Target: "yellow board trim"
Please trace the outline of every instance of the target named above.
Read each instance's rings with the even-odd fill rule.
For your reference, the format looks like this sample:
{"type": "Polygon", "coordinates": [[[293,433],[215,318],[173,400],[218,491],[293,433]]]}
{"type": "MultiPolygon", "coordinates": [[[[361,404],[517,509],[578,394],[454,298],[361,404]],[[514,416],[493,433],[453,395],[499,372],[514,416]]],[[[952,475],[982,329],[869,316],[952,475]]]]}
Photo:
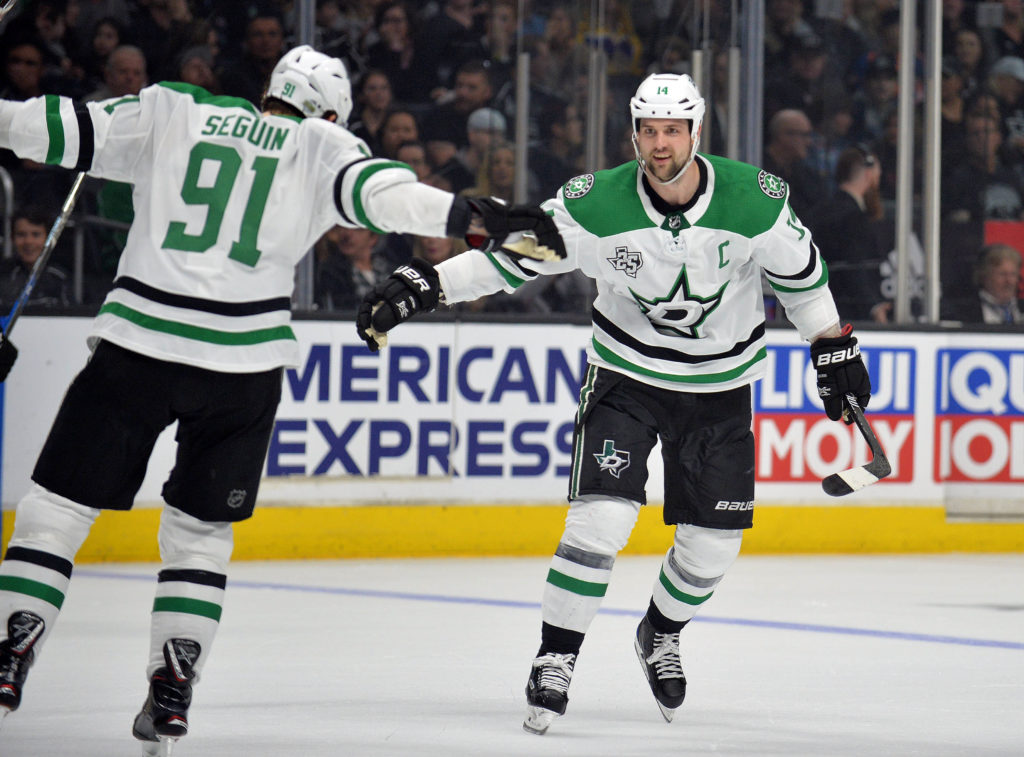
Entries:
{"type": "MultiPolygon", "coordinates": [[[[544,556],[552,554],[562,531],[567,506],[492,505],[484,506],[372,506],[338,507],[258,507],[253,518],[235,526],[235,560],[499,556],[544,556]]],[[[812,507],[760,506],[755,513],[755,526],[744,537],[744,554],[939,553],[948,552],[1024,552],[1024,523],[947,523],[942,507],[812,507]]],[[[138,509],[130,512],[103,512],[75,562],[158,562],[156,538],[160,510],[138,509]]],[[[672,531],[661,522],[661,507],[644,507],[624,554],[663,554],[671,543],[672,531]]],[[[4,548],[13,528],[14,512],[3,513],[4,548]]]]}

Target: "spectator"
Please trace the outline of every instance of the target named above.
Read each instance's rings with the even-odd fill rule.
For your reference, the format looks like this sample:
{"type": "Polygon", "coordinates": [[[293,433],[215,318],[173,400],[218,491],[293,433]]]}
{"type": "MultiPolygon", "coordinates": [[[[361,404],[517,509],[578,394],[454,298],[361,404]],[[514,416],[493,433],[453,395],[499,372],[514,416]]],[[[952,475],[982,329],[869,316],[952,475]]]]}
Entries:
{"type": "Polygon", "coordinates": [[[1024,156],[1024,58],[1006,56],[1000,59],[991,67],[989,75],[989,90],[998,98],[1001,120],[1001,128],[1004,139],[1004,160],[1011,165],[1018,164],[1024,156]]]}
{"type": "Polygon", "coordinates": [[[495,197],[509,204],[514,202],[515,168],[515,158],[514,147],[506,142],[497,142],[492,144],[485,156],[479,172],[479,179],[476,185],[463,191],[462,194],[469,197],[495,197]]]}
{"type": "Polygon", "coordinates": [[[317,264],[315,280],[315,300],[319,308],[325,310],[355,310],[364,295],[372,289],[375,283],[388,277],[394,268],[406,261],[394,257],[386,252],[383,237],[366,228],[348,228],[338,226],[328,232],[317,243],[314,248],[317,264]]]}
{"type": "Polygon", "coordinates": [[[960,29],[973,27],[973,23],[967,16],[965,0],[942,0],[942,48],[943,54],[951,54],[955,43],[955,36],[960,29]]]}
{"type": "Polygon", "coordinates": [[[133,17],[131,27],[134,43],[145,50],[150,72],[156,81],[173,78],[176,71],[175,63],[178,53],[187,46],[193,18],[186,0],[150,0],[139,8],[133,17]]]}
{"type": "Polygon", "coordinates": [[[437,86],[436,68],[432,68],[418,47],[412,28],[410,8],[403,2],[392,1],[383,3],[378,7],[374,17],[374,26],[379,37],[367,50],[367,64],[369,68],[383,72],[391,83],[395,99],[404,105],[431,103],[431,95],[437,86]]]}
{"type": "Polygon", "coordinates": [[[765,149],[762,163],[764,170],[785,180],[789,185],[789,203],[796,215],[802,216],[825,195],[825,184],[821,176],[814,171],[807,162],[810,146],[815,137],[811,122],[801,110],[785,109],[777,112],[769,123],[769,142],[765,149]]]}
{"type": "Polygon", "coordinates": [[[464,64],[470,61],[487,59],[487,52],[482,45],[479,32],[475,27],[476,13],[473,0],[445,0],[441,11],[426,22],[416,40],[417,49],[423,52],[423,64],[427,70],[437,73],[438,85],[446,88],[457,87],[456,76],[464,64]]]}
{"type": "Polygon", "coordinates": [[[420,141],[408,141],[402,143],[397,150],[396,159],[410,166],[416,174],[419,181],[426,181],[431,172],[431,166],[427,160],[425,147],[420,141]]]}
{"type": "Polygon", "coordinates": [[[464,241],[449,237],[443,237],[437,238],[416,236],[414,240],[413,249],[413,256],[427,261],[432,265],[436,265],[468,249],[464,241]]]}
{"type": "MultiPolygon", "coordinates": [[[[4,261],[0,270],[0,314],[6,315],[22,291],[42,250],[54,216],[37,207],[27,207],[13,213],[12,230],[14,253],[14,260],[4,261]]],[[[68,275],[62,268],[50,261],[40,274],[26,304],[53,308],[66,307],[71,303],[68,275]]]]}
{"type": "Polygon", "coordinates": [[[815,207],[805,220],[829,268],[829,288],[833,291],[840,317],[844,319],[886,321],[891,304],[882,297],[880,267],[885,255],[874,225],[883,217],[880,193],[881,166],[877,158],[866,146],[855,146],[844,149],[838,158],[835,179],[839,187],[834,195],[815,207]]]}
{"type": "Polygon", "coordinates": [[[577,27],[572,8],[567,2],[555,2],[551,7],[546,23],[544,33],[547,54],[550,59],[542,80],[536,84],[568,101],[579,95],[575,87],[577,76],[576,72],[585,59],[585,50],[577,44],[577,27]]]}
{"type": "Polygon", "coordinates": [[[499,112],[490,108],[481,108],[474,111],[467,120],[467,127],[468,145],[457,153],[458,158],[472,175],[476,177],[478,184],[482,177],[482,168],[487,156],[495,145],[505,142],[507,135],[507,126],[505,117],[499,112]]]}
{"type": "Polygon", "coordinates": [[[1000,26],[993,29],[986,30],[986,43],[988,48],[997,57],[1009,56],[1024,57],[1024,4],[1019,0],[1002,0],[1002,22],[1000,26]]]}
{"type": "Polygon", "coordinates": [[[877,141],[882,135],[886,120],[890,113],[896,110],[898,89],[897,71],[893,60],[884,56],[878,56],[871,62],[866,72],[863,89],[856,92],[853,97],[853,113],[854,117],[853,134],[855,139],[866,142],[877,141]]]}
{"type": "Polygon", "coordinates": [[[419,129],[415,118],[410,112],[402,110],[395,110],[388,113],[385,117],[380,128],[379,135],[379,156],[393,159],[397,158],[397,152],[400,145],[406,142],[419,140],[419,129]]]}
{"type": "Polygon", "coordinates": [[[5,85],[0,93],[0,97],[9,100],[23,101],[43,94],[44,49],[34,38],[13,42],[5,57],[5,85]]]}
{"type": "Polygon", "coordinates": [[[173,79],[199,87],[215,94],[220,94],[220,86],[215,74],[212,64],[213,60],[209,47],[204,45],[191,47],[179,56],[176,75],[173,79]]]}
{"type": "MultiPolygon", "coordinates": [[[[112,20],[121,31],[128,27],[130,21],[129,0],[78,0],[78,9],[77,28],[85,30],[95,30],[101,20],[112,20]]],[[[119,42],[124,42],[123,38],[119,42]]]]}
{"type": "Polygon", "coordinates": [[[360,83],[356,99],[358,109],[350,123],[349,130],[366,142],[373,154],[380,153],[380,136],[384,120],[394,103],[392,86],[388,76],[384,71],[377,69],[370,69],[364,76],[360,83]]]}
{"type": "Polygon", "coordinates": [[[982,249],[975,264],[973,280],[978,292],[973,297],[942,301],[943,318],[968,323],[1003,324],[1024,324],[1024,302],[1019,298],[1021,282],[1022,258],[1018,250],[1006,244],[990,244],[982,249]]]}
{"type": "Polygon", "coordinates": [[[963,79],[964,97],[968,100],[983,89],[987,73],[986,51],[979,33],[974,28],[963,28],[956,33],[953,52],[954,58],[963,79]]]}
{"type": "Polygon", "coordinates": [[[141,89],[147,85],[147,60],[141,49],[131,45],[122,45],[114,50],[109,57],[104,72],[104,82],[102,86],[87,97],[86,101],[99,101],[131,95],[138,95],[141,89]]]}
{"type": "Polygon", "coordinates": [[[963,78],[954,61],[943,62],[941,73],[940,106],[941,116],[941,148],[943,164],[961,159],[966,150],[964,131],[964,121],[967,105],[963,96],[963,78]]]}
{"type": "Polygon", "coordinates": [[[970,115],[966,119],[966,136],[967,155],[966,160],[953,164],[942,182],[943,215],[947,220],[957,222],[978,222],[990,219],[1013,220],[1024,220],[1024,183],[1017,172],[1002,162],[1000,152],[1003,141],[998,120],[988,115],[970,115]]]}
{"type": "Polygon", "coordinates": [[[242,55],[240,59],[225,67],[219,74],[221,86],[225,94],[243,98],[254,104],[259,104],[267,81],[273,68],[284,52],[284,28],[280,15],[265,10],[249,20],[246,26],[242,55]]]}
{"type": "Polygon", "coordinates": [[[816,31],[807,20],[803,18],[803,3],[799,0],[767,0],[764,46],[764,63],[766,74],[770,77],[776,76],[788,67],[791,52],[796,48],[802,39],[817,35],[816,31]]]}
{"type": "Polygon", "coordinates": [[[540,120],[540,142],[529,151],[529,165],[537,177],[539,195],[528,198],[529,203],[553,197],[560,186],[574,176],[585,172],[583,162],[584,150],[583,120],[577,107],[554,98],[540,120]]]}
{"type": "Polygon", "coordinates": [[[93,29],[87,52],[83,64],[86,84],[91,90],[95,90],[102,84],[103,74],[110,54],[125,41],[124,29],[114,17],[104,17],[99,20],[93,29]]]}
{"type": "Polygon", "coordinates": [[[802,110],[814,124],[820,124],[830,103],[844,94],[844,85],[837,75],[828,67],[828,55],[822,39],[813,34],[798,39],[791,49],[788,68],[770,81],[766,87],[765,113],[768,118],[779,110],[786,108],[802,110]]]}
{"type": "Polygon", "coordinates": [[[840,92],[830,98],[824,113],[819,132],[809,150],[808,164],[825,180],[829,194],[836,189],[835,178],[839,155],[854,143],[850,133],[853,125],[852,100],[845,92],[840,92]]]}
{"type": "Polygon", "coordinates": [[[481,60],[473,60],[461,66],[455,77],[454,99],[450,102],[433,108],[426,113],[423,123],[423,136],[429,147],[430,142],[450,142],[456,149],[468,146],[467,120],[472,112],[489,105],[493,94],[493,89],[487,68],[481,60]]]}

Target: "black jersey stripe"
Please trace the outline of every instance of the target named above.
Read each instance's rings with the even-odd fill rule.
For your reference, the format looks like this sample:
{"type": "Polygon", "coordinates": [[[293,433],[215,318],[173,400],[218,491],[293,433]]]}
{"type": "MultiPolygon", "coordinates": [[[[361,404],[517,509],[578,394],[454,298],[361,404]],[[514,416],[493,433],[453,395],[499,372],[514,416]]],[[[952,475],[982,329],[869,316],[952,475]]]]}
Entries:
{"type": "Polygon", "coordinates": [[[4,560],[14,560],[29,563],[58,572],[70,579],[72,574],[73,563],[70,561],[48,552],[23,547],[11,546],[7,550],[4,560]]]}
{"type": "Polygon", "coordinates": [[[345,212],[341,198],[341,194],[344,178],[348,171],[359,164],[369,161],[379,159],[372,157],[365,157],[354,161],[345,166],[338,174],[334,183],[333,198],[337,209],[342,218],[354,226],[359,226],[358,222],[353,219],[345,212]]]}
{"type": "Polygon", "coordinates": [[[73,108],[78,123],[79,143],[79,154],[74,170],[79,171],[89,171],[92,166],[94,155],[95,140],[93,123],[86,104],[75,102],[73,108]]]}
{"type": "Polygon", "coordinates": [[[226,586],[226,575],[198,569],[165,569],[158,572],[158,582],[184,582],[213,587],[223,590],[226,586]]]}
{"type": "Polygon", "coordinates": [[[156,303],[174,307],[199,311],[220,315],[237,317],[254,315],[290,309],[291,303],[289,298],[283,297],[247,302],[228,303],[170,293],[156,288],[130,277],[121,276],[115,280],[113,286],[133,293],[156,303]]]}
{"type": "Polygon", "coordinates": [[[646,357],[653,359],[686,364],[698,364],[711,362],[741,355],[752,345],[765,337],[766,329],[763,321],[755,327],[747,338],[726,351],[707,355],[695,355],[682,352],[671,348],[647,344],[637,339],[619,327],[595,308],[592,309],[592,317],[594,325],[602,330],[619,343],[646,357]]]}
{"type": "Polygon", "coordinates": [[[765,273],[772,278],[780,280],[797,280],[804,279],[810,276],[817,266],[818,256],[818,249],[814,243],[809,240],[809,258],[807,264],[804,269],[797,273],[792,275],[785,275],[776,273],[765,269],[765,273]]]}

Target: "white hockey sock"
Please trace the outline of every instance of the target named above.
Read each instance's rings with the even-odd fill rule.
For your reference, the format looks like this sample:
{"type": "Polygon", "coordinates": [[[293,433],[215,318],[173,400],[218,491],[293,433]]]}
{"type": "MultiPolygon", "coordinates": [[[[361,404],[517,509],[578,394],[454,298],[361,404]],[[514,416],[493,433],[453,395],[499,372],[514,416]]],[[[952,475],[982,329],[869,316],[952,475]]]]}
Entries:
{"type": "Polygon", "coordinates": [[[596,614],[605,595],[616,556],[628,539],[639,513],[639,503],[624,499],[587,495],[572,501],[566,519],[566,527],[551,564],[543,596],[542,619],[547,624],[576,632],[585,633],[596,614]]]}
{"type": "Polygon", "coordinates": [[[34,484],[18,505],[14,530],[3,561],[0,565],[0,640],[6,639],[8,634],[7,619],[16,611],[29,611],[42,618],[46,628],[35,646],[37,653],[54,626],[67,593],[72,573],[74,558],[100,511],[77,504],[34,484]]]}
{"type": "Polygon", "coordinates": [[[688,621],[694,617],[703,603],[713,594],[714,590],[738,554],[742,538],[742,530],[719,530],[679,524],[676,530],[675,542],[664,558],[660,572],[652,591],[652,599],[656,607],[666,618],[676,621],[688,621]]]}
{"type": "Polygon", "coordinates": [[[234,543],[231,523],[210,523],[201,521],[171,506],[165,506],[161,519],[159,538],[162,566],[158,579],[151,621],[151,639],[147,678],[158,668],[165,666],[163,647],[167,640],[175,638],[189,639],[199,643],[201,652],[194,665],[196,682],[207,658],[219,625],[224,599],[227,563],[234,543]]]}

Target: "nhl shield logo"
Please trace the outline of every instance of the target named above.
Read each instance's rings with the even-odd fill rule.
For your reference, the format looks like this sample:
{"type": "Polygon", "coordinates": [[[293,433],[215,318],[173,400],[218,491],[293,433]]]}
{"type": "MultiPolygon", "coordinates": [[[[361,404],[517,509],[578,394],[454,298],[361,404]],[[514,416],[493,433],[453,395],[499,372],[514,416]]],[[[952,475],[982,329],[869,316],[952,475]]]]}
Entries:
{"type": "Polygon", "coordinates": [[[594,174],[584,174],[570,179],[563,187],[564,195],[567,199],[576,199],[584,196],[591,190],[594,184],[594,174]]]}
{"type": "Polygon", "coordinates": [[[764,194],[775,199],[780,199],[785,196],[786,190],[786,183],[779,177],[769,173],[765,170],[761,170],[758,175],[758,182],[760,187],[764,194]]]}

